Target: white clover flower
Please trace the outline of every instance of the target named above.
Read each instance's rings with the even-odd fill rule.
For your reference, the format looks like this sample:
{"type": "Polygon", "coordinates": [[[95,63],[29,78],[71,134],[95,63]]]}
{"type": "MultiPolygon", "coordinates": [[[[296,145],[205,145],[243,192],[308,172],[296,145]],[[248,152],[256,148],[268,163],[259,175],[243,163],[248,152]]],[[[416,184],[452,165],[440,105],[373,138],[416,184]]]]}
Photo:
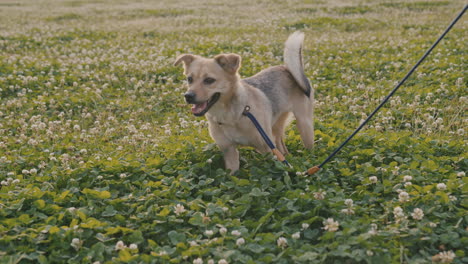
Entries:
{"type": "Polygon", "coordinates": [[[227,229],[225,227],[221,227],[219,230],[219,233],[224,236],[227,232],[227,229]]]}
{"type": "Polygon", "coordinates": [[[218,264],[228,264],[228,262],[224,259],[220,259],[218,262],[218,264]]]}
{"type": "Polygon", "coordinates": [[[16,179],[12,181],[12,184],[17,184],[21,181],[18,179],[16,179]]]}
{"type": "Polygon", "coordinates": [[[374,184],[378,182],[378,178],[375,176],[370,176],[369,179],[370,182],[374,184]]]}
{"type": "Polygon", "coordinates": [[[319,200],[323,200],[325,198],[326,192],[324,191],[320,191],[318,192],[314,192],[313,195],[315,199],[319,200]]]}
{"type": "Polygon", "coordinates": [[[398,198],[399,196],[399,201],[401,202],[405,202],[409,201],[409,194],[407,192],[403,191],[401,193],[400,191],[398,198]]]}
{"type": "Polygon", "coordinates": [[[24,175],[31,173],[27,170],[25,169],[24,169],[22,171],[23,176],[24,175]]]}
{"type": "Polygon", "coordinates": [[[213,259],[211,259],[207,261],[207,264],[214,264],[215,263],[213,259]]]}
{"type": "Polygon", "coordinates": [[[231,235],[235,236],[239,236],[242,234],[237,230],[233,230],[231,233],[231,235]]]}
{"type": "Polygon", "coordinates": [[[287,239],[283,237],[279,237],[277,240],[277,246],[283,249],[287,247],[288,245],[287,239]]]}
{"type": "Polygon", "coordinates": [[[433,228],[437,227],[438,224],[433,222],[430,222],[428,223],[429,227],[433,228]]]}
{"type": "Polygon", "coordinates": [[[415,208],[411,214],[412,218],[416,220],[421,220],[424,216],[423,210],[419,208],[415,208]]]}
{"type": "Polygon", "coordinates": [[[405,182],[404,185],[406,187],[408,187],[412,185],[412,183],[410,182],[405,182]]]}
{"type": "Polygon", "coordinates": [[[447,189],[447,188],[446,184],[442,183],[440,183],[436,185],[437,189],[442,191],[447,189]]]}
{"type": "Polygon", "coordinates": [[[435,255],[431,258],[433,262],[438,263],[452,263],[452,262],[456,256],[453,252],[454,251],[444,251],[435,255]]]}
{"type": "Polygon", "coordinates": [[[117,251],[122,250],[126,248],[126,246],[123,241],[118,241],[115,246],[115,250],[117,251]]]}
{"type": "Polygon", "coordinates": [[[212,159],[208,159],[206,162],[209,164],[213,163],[212,162],[212,159]]]}
{"type": "Polygon", "coordinates": [[[129,249],[133,250],[137,250],[138,249],[138,245],[133,243],[129,245],[129,249]]]}
{"type": "Polygon", "coordinates": [[[341,213],[343,213],[347,215],[352,215],[356,212],[351,208],[345,208],[347,209],[343,209],[342,208],[341,213]]]}
{"type": "Polygon", "coordinates": [[[238,238],[236,241],[236,245],[238,246],[242,246],[241,245],[245,244],[245,239],[243,238],[238,238]]]}
{"type": "Polygon", "coordinates": [[[339,226],[339,222],[334,220],[333,218],[329,218],[324,221],[323,220],[323,225],[324,225],[323,229],[327,231],[334,232],[338,230],[339,226]]]}
{"type": "Polygon", "coordinates": [[[206,236],[210,237],[214,234],[213,230],[207,230],[204,232],[206,236]]]}
{"type": "Polygon", "coordinates": [[[404,213],[402,208],[398,206],[394,208],[393,213],[397,223],[401,221],[406,219],[406,217],[404,213]]]}
{"type": "Polygon", "coordinates": [[[196,258],[198,259],[193,260],[193,264],[203,264],[203,260],[200,258],[196,258]]]}
{"type": "Polygon", "coordinates": [[[125,173],[121,173],[119,176],[121,179],[128,177],[127,176],[125,173]]]}
{"type": "Polygon", "coordinates": [[[371,229],[367,232],[371,235],[376,235],[377,233],[378,228],[377,224],[373,223],[369,226],[371,226],[371,229]]]}
{"type": "Polygon", "coordinates": [[[367,250],[366,253],[367,256],[373,256],[374,255],[373,251],[369,250],[367,250]]]}
{"type": "Polygon", "coordinates": [[[180,215],[180,214],[185,212],[186,211],[183,205],[179,204],[178,203],[175,207],[175,211],[174,211],[176,215],[180,215]]]}
{"type": "Polygon", "coordinates": [[[81,247],[82,243],[82,241],[78,238],[73,238],[71,244],[71,246],[77,250],[81,247]]]}
{"type": "Polygon", "coordinates": [[[345,199],[345,202],[344,202],[346,206],[351,207],[353,206],[353,200],[351,199],[345,199]]]}
{"type": "Polygon", "coordinates": [[[403,181],[406,182],[408,182],[412,180],[412,176],[408,175],[406,175],[403,177],[403,181]]]}
{"type": "Polygon", "coordinates": [[[464,177],[465,176],[465,172],[461,171],[462,172],[458,172],[457,175],[456,173],[457,177],[464,177]]]}
{"type": "Polygon", "coordinates": [[[189,242],[190,246],[198,246],[199,244],[195,241],[194,240],[189,242]]]}
{"type": "Polygon", "coordinates": [[[293,234],[292,237],[294,239],[299,239],[300,237],[300,232],[297,232],[293,234]]]}
{"type": "Polygon", "coordinates": [[[303,230],[307,229],[310,225],[307,223],[302,223],[302,230],[303,230]]]}
{"type": "Polygon", "coordinates": [[[86,154],[87,153],[87,149],[81,149],[80,152],[82,154],[86,154]]]}

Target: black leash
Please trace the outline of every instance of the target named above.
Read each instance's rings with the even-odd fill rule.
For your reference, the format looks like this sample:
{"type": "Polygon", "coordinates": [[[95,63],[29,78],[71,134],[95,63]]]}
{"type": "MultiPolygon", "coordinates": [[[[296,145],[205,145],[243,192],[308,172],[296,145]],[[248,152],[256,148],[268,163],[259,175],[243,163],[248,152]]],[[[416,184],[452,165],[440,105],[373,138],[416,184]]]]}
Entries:
{"type": "Polygon", "coordinates": [[[319,170],[327,163],[348,143],[368,122],[382,107],[389,99],[400,87],[410,76],[416,69],[426,58],[431,52],[463,15],[468,7],[468,3],[442,34],[434,43],[425,53],[406,75],[395,87],[384,99],[380,104],[366,119],[343,143],[318,166],[315,166],[307,170],[307,174],[311,175],[315,173],[319,170]]]}
{"type": "Polygon", "coordinates": [[[285,158],[283,154],[277,149],[276,148],[274,144],[270,139],[266,133],[256,119],[252,113],[250,113],[250,106],[246,106],[242,114],[250,119],[266,143],[270,148],[273,153],[278,159],[278,160],[291,167],[291,166],[285,158]]]}

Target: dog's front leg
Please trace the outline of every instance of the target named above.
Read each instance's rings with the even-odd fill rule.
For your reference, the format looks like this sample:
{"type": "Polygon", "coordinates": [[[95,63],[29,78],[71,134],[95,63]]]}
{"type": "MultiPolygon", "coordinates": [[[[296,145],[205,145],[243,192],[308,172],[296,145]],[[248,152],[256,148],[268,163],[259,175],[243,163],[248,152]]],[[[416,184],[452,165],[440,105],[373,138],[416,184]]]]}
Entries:
{"type": "Polygon", "coordinates": [[[222,149],[224,156],[225,164],[225,168],[231,170],[231,174],[232,174],[238,170],[240,162],[239,161],[239,153],[235,146],[233,145],[228,146],[223,148],[222,149]]]}

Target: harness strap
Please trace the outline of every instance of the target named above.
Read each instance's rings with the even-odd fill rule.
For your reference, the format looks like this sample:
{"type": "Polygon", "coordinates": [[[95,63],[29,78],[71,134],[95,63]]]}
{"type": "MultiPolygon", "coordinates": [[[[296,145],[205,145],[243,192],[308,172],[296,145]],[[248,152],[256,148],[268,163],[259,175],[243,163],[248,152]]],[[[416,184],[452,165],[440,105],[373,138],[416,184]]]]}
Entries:
{"type": "Polygon", "coordinates": [[[282,162],[290,167],[292,167],[285,158],[283,154],[276,148],[274,144],[268,136],[252,113],[250,113],[250,106],[246,106],[242,114],[250,119],[266,143],[270,148],[272,152],[278,159],[278,160],[282,162]]]}

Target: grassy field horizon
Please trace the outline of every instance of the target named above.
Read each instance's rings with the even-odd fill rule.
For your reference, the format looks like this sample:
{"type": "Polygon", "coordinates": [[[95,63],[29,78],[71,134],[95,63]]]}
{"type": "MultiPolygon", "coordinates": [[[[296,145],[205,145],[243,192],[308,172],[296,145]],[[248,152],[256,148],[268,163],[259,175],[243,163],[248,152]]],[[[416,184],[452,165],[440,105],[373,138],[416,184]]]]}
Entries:
{"type": "Polygon", "coordinates": [[[412,1],[362,0],[216,1],[212,0],[112,1],[7,0],[0,3],[0,263],[411,263],[467,263],[468,243],[467,113],[468,99],[467,34],[468,22],[466,14],[407,82],[351,143],[317,174],[306,177],[302,172],[324,160],[374,109],[464,7],[466,1],[416,0],[412,1]],[[270,66],[282,64],[284,44],[289,34],[297,30],[305,32],[304,55],[305,70],[315,90],[315,149],[305,150],[294,124],[287,129],[285,142],[290,152],[287,158],[294,168],[287,168],[269,155],[262,155],[249,148],[241,148],[241,169],[232,177],[224,168],[222,155],[208,133],[206,119],[193,116],[182,98],[186,88],[182,67],[172,66],[176,57],[186,52],[211,58],[220,53],[236,53],[242,56],[241,77],[246,78],[270,66]]]}

